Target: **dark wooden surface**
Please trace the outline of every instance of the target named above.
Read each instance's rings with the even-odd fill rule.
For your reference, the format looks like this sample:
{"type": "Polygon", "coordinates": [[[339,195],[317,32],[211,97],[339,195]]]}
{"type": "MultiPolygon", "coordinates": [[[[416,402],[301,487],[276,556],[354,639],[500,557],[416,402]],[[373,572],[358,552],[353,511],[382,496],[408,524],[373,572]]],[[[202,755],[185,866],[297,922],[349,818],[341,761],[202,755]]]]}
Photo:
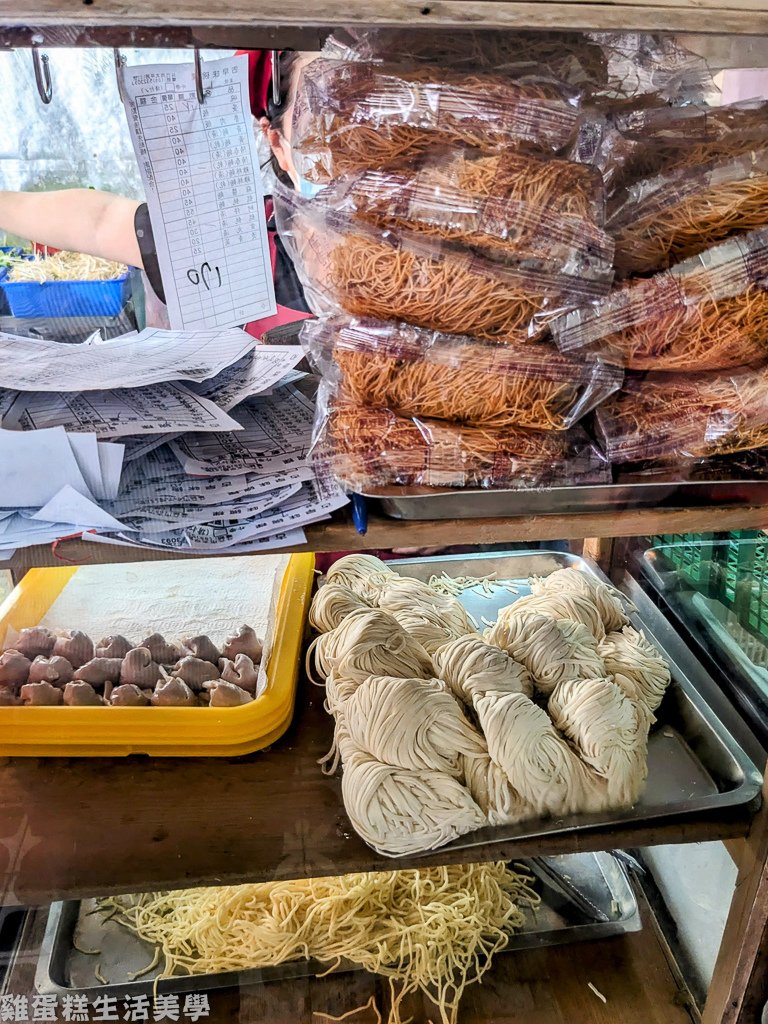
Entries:
{"type": "MultiPolygon", "coordinates": [[[[565,0],[558,2],[528,2],[524,0],[435,0],[425,5],[424,0],[312,0],[283,0],[282,4],[236,0],[213,7],[203,0],[135,0],[129,5],[120,0],[103,0],[83,6],[83,0],[28,0],[24,5],[15,0],[0,0],[0,26],[31,26],[44,30],[47,25],[74,27],[78,30],[78,38],[90,39],[89,28],[101,32],[95,37],[107,45],[136,45],[131,30],[139,27],[145,40],[149,29],[166,30],[180,26],[210,30],[218,27],[247,30],[257,26],[284,28],[312,25],[409,25],[429,29],[439,26],[462,28],[553,28],[759,34],[768,32],[768,17],[760,0],[617,0],[611,4],[565,0]]],[[[237,45],[249,46],[249,38],[246,34],[237,45]]]]}
{"type": "Polygon", "coordinates": [[[321,707],[322,691],[306,683],[299,691],[297,712],[289,732],[269,751],[238,759],[7,759],[0,763],[0,877],[4,904],[36,905],[67,896],[88,896],[152,889],[299,877],[459,861],[480,860],[725,838],[747,834],[750,818],[746,811],[695,815],[678,821],[661,819],[638,828],[635,824],[476,846],[469,850],[438,851],[426,857],[387,858],[376,855],[354,833],[342,809],[339,779],[323,776],[316,762],[331,745],[331,721],[321,707]]]}
{"type": "MultiPolygon", "coordinates": [[[[719,531],[765,527],[768,523],[768,508],[763,507],[681,509],[643,509],[563,515],[535,515],[504,518],[415,521],[399,521],[375,514],[370,516],[368,532],[363,536],[357,533],[343,509],[330,521],[309,526],[306,530],[308,544],[284,549],[291,551],[343,551],[460,545],[485,545],[510,542],[643,536],[684,532],[719,531]]],[[[32,567],[49,565],[128,562],[191,557],[168,552],[90,543],[78,539],[59,543],[55,555],[49,545],[20,549],[10,563],[17,578],[32,567]]]]}
{"type": "MultiPolygon", "coordinates": [[[[649,909],[641,897],[643,930],[623,937],[497,955],[491,969],[480,985],[470,985],[461,1001],[459,1024],[662,1024],[693,1024],[686,1007],[690,995],[680,985],[657,937],[649,909]],[[605,1004],[588,987],[589,981],[607,998],[605,1004]]],[[[386,981],[358,971],[319,979],[298,979],[209,992],[211,1014],[201,1024],[322,1024],[326,1019],[318,1014],[340,1015],[365,1005],[374,995],[383,1013],[388,1005],[386,981]]],[[[8,993],[34,995],[34,973],[46,915],[41,910],[30,922],[23,949],[7,982],[8,993]]],[[[403,1002],[402,1019],[421,1024],[440,1020],[435,1006],[419,995],[403,1002]]],[[[352,1024],[375,1024],[375,1015],[371,1008],[349,1017],[352,1024]]]]}

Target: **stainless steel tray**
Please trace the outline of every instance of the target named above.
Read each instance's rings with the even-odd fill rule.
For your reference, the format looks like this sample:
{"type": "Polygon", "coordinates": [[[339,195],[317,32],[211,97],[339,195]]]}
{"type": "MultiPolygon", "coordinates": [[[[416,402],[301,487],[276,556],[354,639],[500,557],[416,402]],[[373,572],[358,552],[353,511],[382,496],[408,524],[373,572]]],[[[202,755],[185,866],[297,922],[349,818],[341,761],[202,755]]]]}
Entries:
{"type": "MultiPolygon", "coordinates": [[[[51,906],[35,977],[36,991],[47,994],[83,993],[90,998],[107,994],[123,998],[152,991],[159,967],[137,981],[128,977],[153,961],[154,949],[113,921],[105,921],[101,915],[89,913],[95,907],[94,900],[58,902],[51,906]],[[99,955],[87,955],[75,949],[75,943],[83,949],[99,949],[99,955]],[[97,966],[110,983],[105,986],[94,975],[97,966]]],[[[565,878],[587,904],[591,904],[606,919],[599,921],[587,920],[577,907],[558,895],[554,889],[545,888],[542,894],[543,902],[536,912],[526,911],[527,922],[524,930],[512,937],[506,951],[605,937],[640,930],[641,922],[636,897],[622,865],[608,852],[542,858],[546,865],[565,878]]],[[[261,983],[281,979],[314,975],[325,971],[329,965],[305,960],[260,970],[179,977],[158,982],[158,991],[183,992],[261,983]]],[[[349,971],[359,969],[349,964],[339,970],[349,971]]]]}
{"type": "MultiPolygon", "coordinates": [[[[672,682],[657,713],[657,724],[652,728],[648,749],[648,779],[644,793],[633,809],[536,820],[508,826],[485,827],[455,840],[444,848],[465,849],[494,842],[624,822],[637,822],[743,805],[758,806],[763,775],[711,706],[719,695],[718,686],[686,649],[673,656],[658,633],[670,630],[667,622],[659,615],[665,630],[654,629],[644,617],[630,611],[630,620],[656,642],[671,666],[672,682]]],[[[608,580],[595,564],[574,554],[543,551],[525,551],[507,554],[461,555],[399,560],[388,564],[402,574],[425,580],[444,571],[451,576],[484,576],[495,572],[497,580],[516,588],[517,595],[499,586],[490,597],[477,588],[465,591],[459,598],[480,625],[492,623],[500,609],[530,591],[527,578],[571,566],[608,580]]]]}
{"type": "Polygon", "coordinates": [[[494,490],[416,487],[373,488],[363,493],[366,498],[377,499],[383,512],[391,517],[407,520],[421,520],[467,518],[489,518],[533,514],[558,514],[651,507],[680,508],[715,505],[730,506],[765,504],[768,500],[768,480],[725,480],[721,481],[634,482],[599,485],[549,488],[538,490],[494,490]]]}

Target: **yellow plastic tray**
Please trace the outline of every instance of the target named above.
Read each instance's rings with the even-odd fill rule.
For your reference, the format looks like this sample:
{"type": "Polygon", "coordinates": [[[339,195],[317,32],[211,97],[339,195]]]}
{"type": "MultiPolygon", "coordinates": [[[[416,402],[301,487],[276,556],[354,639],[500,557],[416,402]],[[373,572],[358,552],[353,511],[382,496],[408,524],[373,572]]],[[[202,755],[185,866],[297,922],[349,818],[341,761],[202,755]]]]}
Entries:
{"type": "MultiPolygon", "coordinates": [[[[275,614],[266,690],[251,703],[235,708],[150,708],[0,707],[0,756],[125,756],[136,753],[158,756],[236,756],[262,749],[277,740],[288,728],[293,714],[301,644],[312,585],[315,559],[313,554],[293,554],[285,571],[275,614]]],[[[32,569],[0,607],[0,641],[10,626],[17,630],[38,624],[79,568],[32,569]]]]}

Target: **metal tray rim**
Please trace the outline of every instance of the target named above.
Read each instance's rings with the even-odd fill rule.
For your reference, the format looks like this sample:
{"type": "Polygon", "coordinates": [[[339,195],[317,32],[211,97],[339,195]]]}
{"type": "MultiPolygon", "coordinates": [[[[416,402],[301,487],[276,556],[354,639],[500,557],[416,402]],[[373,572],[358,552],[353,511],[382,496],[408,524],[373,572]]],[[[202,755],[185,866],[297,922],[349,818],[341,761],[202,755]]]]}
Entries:
{"type": "MultiPolygon", "coordinates": [[[[562,928],[537,929],[534,925],[513,935],[502,953],[509,953],[536,946],[561,944],[609,937],[641,930],[642,923],[638,901],[624,865],[609,852],[598,852],[574,855],[593,858],[602,875],[611,897],[625,912],[610,921],[568,925],[562,928]]],[[[152,992],[156,982],[150,979],[110,983],[104,986],[81,988],[60,985],[54,980],[53,959],[60,926],[67,906],[82,904],[79,900],[54,902],[50,907],[35,973],[35,990],[42,993],[63,995],[74,991],[89,998],[117,993],[123,996],[152,992]]],[[[296,960],[277,967],[203,975],[180,975],[157,983],[158,991],[183,991],[194,987],[197,991],[261,983],[295,977],[304,977],[326,972],[329,964],[313,960],[296,960]]],[[[356,964],[344,964],[335,973],[348,973],[364,970],[356,964]]]]}
{"type": "MultiPolygon", "coordinates": [[[[665,650],[673,670],[673,684],[680,687],[700,717],[712,731],[741,772],[741,779],[733,788],[691,800],[687,806],[668,805],[645,809],[577,815],[564,819],[541,819],[538,824],[526,823],[516,826],[488,826],[441,846],[441,850],[464,849],[495,842],[503,842],[627,823],[649,823],[675,816],[747,805],[759,799],[763,780],[762,774],[719,717],[715,714],[690,680],[684,665],[676,664],[665,650]]],[[[592,560],[572,553],[543,549],[508,552],[490,552],[402,559],[389,564],[399,567],[418,565],[436,566],[446,562],[485,562],[490,570],[493,561],[541,557],[555,560],[563,567],[569,566],[582,569],[610,584],[608,578],[592,560]]],[[[627,614],[634,625],[651,635],[664,651],[664,646],[654,634],[653,630],[641,616],[630,610],[627,614]]],[[[435,850],[423,851],[423,856],[434,855],[435,850]]],[[[687,651],[691,663],[695,662],[694,653],[687,651]]],[[[715,685],[702,667],[701,672],[715,685]]]]}
{"type": "Polygon", "coordinates": [[[681,480],[542,487],[538,489],[495,489],[410,486],[372,487],[361,492],[362,496],[379,502],[385,514],[398,519],[482,518],[525,514],[530,511],[539,514],[577,513],[612,509],[654,507],[664,503],[667,507],[684,507],[691,502],[738,505],[763,504],[768,496],[768,480],[758,480],[754,478],[710,481],[681,480]]]}

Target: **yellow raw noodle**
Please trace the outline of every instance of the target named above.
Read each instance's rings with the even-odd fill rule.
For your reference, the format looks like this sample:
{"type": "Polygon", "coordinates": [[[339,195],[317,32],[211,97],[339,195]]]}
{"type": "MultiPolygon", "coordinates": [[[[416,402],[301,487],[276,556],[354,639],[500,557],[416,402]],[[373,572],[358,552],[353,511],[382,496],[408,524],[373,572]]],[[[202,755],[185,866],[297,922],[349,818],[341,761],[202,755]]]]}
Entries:
{"type": "Polygon", "coordinates": [[[30,260],[20,260],[9,269],[7,280],[12,283],[21,282],[72,281],[78,280],[101,281],[112,280],[122,277],[128,269],[124,264],[84,254],[66,251],[61,251],[47,257],[30,260]]]}
{"type": "Polygon", "coordinates": [[[493,955],[507,946],[510,934],[525,923],[519,906],[536,906],[540,900],[530,886],[531,877],[508,868],[503,862],[382,872],[216,888],[200,888],[123,897],[100,902],[105,911],[117,908],[117,920],[135,934],[161,949],[165,963],[161,977],[240,971],[311,958],[333,966],[344,960],[391,979],[392,1000],[388,1017],[389,1024],[401,1024],[399,1006],[407,994],[420,991],[436,1003],[442,1024],[456,1022],[459,1001],[466,986],[479,980],[490,967],[493,955]]]}

